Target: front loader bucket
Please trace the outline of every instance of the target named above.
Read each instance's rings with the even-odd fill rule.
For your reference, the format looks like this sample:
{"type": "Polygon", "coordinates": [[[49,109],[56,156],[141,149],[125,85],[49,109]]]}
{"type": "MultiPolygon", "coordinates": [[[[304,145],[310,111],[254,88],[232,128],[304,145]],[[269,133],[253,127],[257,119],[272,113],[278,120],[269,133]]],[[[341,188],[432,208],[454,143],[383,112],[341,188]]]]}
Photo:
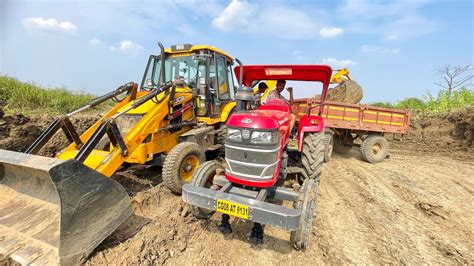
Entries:
{"type": "Polygon", "coordinates": [[[0,150],[0,253],[22,264],[76,264],[84,261],[93,250],[97,246],[121,224],[128,218],[132,211],[129,198],[124,188],[118,183],[75,160],[64,161],[56,159],[3,150],[0,150]]]}

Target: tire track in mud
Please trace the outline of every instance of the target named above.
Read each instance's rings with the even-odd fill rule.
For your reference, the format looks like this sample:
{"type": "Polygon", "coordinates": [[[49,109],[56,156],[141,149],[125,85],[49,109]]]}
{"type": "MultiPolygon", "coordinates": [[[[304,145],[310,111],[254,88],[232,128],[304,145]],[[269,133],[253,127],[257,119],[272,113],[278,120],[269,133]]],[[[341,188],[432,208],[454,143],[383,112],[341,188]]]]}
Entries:
{"type": "MultiPolygon", "coordinates": [[[[375,204],[367,204],[366,208],[370,210],[357,210],[364,219],[371,218],[364,222],[372,226],[374,225],[373,230],[377,235],[384,234],[388,241],[378,241],[376,237],[375,262],[426,262],[427,256],[419,254],[432,253],[436,258],[433,262],[445,261],[465,263],[472,259],[465,259],[462,254],[468,254],[472,247],[472,241],[465,236],[472,236],[468,220],[457,222],[462,217],[448,217],[452,214],[450,209],[443,208],[438,195],[453,195],[444,187],[428,186],[419,180],[434,180],[438,183],[445,183],[451,181],[443,175],[437,175],[437,164],[440,159],[425,163],[421,160],[414,160],[401,162],[389,160],[377,165],[366,164],[350,159],[342,158],[329,171],[346,173],[344,179],[353,189],[352,193],[342,181],[334,185],[352,195],[348,195],[349,200],[361,200],[353,196],[357,192],[361,198],[372,198],[375,204]],[[457,243],[464,237],[465,245],[457,243]],[[449,250],[443,254],[438,254],[440,250],[449,250]],[[383,260],[385,255],[389,255],[388,260],[383,260]],[[448,232],[453,235],[446,238],[448,232]],[[396,213],[396,217],[389,214],[396,213]],[[382,252],[378,252],[382,245],[382,252]],[[403,247],[397,244],[404,243],[403,247]],[[417,168],[421,171],[413,171],[417,168]]],[[[458,175],[463,178],[470,176],[474,172],[468,163],[452,162],[456,169],[464,169],[464,171],[456,171],[458,175]]],[[[456,194],[468,202],[472,199],[472,193],[456,194]]],[[[469,205],[464,204],[464,212],[470,212],[469,205]]]]}
{"type": "Polygon", "coordinates": [[[166,263],[172,264],[223,263],[265,265],[286,262],[305,264],[329,263],[333,264],[366,263],[372,264],[391,263],[404,264],[417,263],[473,263],[472,250],[474,250],[472,232],[474,218],[472,214],[474,165],[470,159],[456,160],[442,156],[430,156],[392,152],[392,158],[376,165],[362,162],[354,150],[349,155],[335,157],[324,166],[310,247],[305,252],[293,250],[289,242],[289,232],[269,227],[265,227],[265,245],[257,247],[253,246],[248,241],[252,223],[236,219],[232,220],[233,234],[224,237],[218,230],[219,216],[215,214],[208,222],[194,219],[180,198],[171,194],[160,184],[154,187],[158,195],[150,188],[134,194],[133,199],[137,217],[124,226],[125,231],[113,233],[117,239],[108,240],[118,244],[104,245],[90,258],[89,263],[130,264],[143,264],[166,263]],[[143,222],[142,227],[134,226],[137,222],[143,222]],[[139,217],[146,218],[144,223],[139,217]]]}

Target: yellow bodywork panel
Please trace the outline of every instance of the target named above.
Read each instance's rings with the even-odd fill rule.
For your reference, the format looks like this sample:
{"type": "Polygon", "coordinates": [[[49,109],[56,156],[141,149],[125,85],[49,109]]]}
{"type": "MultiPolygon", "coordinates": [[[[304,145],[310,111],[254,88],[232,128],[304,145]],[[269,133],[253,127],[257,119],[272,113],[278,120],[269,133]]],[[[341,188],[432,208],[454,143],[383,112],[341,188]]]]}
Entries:
{"type": "MultiPolygon", "coordinates": [[[[268,88],[267,89],[262,95],[260,99],[260,102],[264,101],[264,100],[268,95],[269,93],[275,89],[277,81],[275,80],[267,80],[265,82],[268,88]]],[[[258,91],[258,84],[260,83],[257,83],[253,88],[254,93],[257,93],[258,91]]]]}
{"type": "Polygon", "coordinates": [[[165,48],[165,53],[167,53],[173,55],[180,54],[189,55],[189,53],[194,52],[201,50],[210,50],[216,52],[225,56],[232,60],[234,60],[234,57],[229,54],[228,53],[213,46],[207,45],[193,45],[190,49],[186,50],[172,51],[171,48],[165,48]]]}
{"type": "Polygon", "coordinates": [[[349,71],[347,68],[343,68],[339,70],[335,74],[331,76],[330,83],[342,83],[343,79],[343,77],[345,77],[350,80],[352,80],[351,76],[350,75],[349,71]]]}
{"type": "MultiPolygon", "coordinates": [[[[140,115],[136,123],[131,125],[126,134],[121,133],[129,153],[127,156],[123,156],[120,148],[111,146],[111,150],[106,151],[95,149],[87,158],[83,164],[107,176],[111,176],[124,162],[143,164],[152,159],[155,154],[168,152],[177,144],[179,135],[191,129],[191,127],[183,127],[172,133],[160,129],[169,125],[168,114],[168,109],[169,95],[163,92],[156,97],[159,101],[150,100],[138,107],[127,112],[122,116],[133,115],[140,115]]],[[[123,101],[119,103],[115,107],[92,126],[80,137],[83,143],[89,139],[94,131],[98,128],[104,119],[110,118],[121,111],[125,110],[136,100],[130,100],[130,96],[123,101]]],[[[183,106],[193,100],[190,88],[176,88],[174,107],[178,105],[183,106]]],[[[56,157],[65,160],[73,158],[77,155],[78,150],[73,142],[56,157]]],[[[193,109],[189,108],[182,113],[182,120],[185,121],[194,119],[193,109]]],[[[142,91],[137,93],[137,99],[149,93],[148,91],[142,91]]]]}
{"type": "Polygon", "coordinates": [[[221,109],[220,120],[220,122],[226,122],[232,111],[236,105],[236,102],[234,101],[226,103],[221,109]]]}

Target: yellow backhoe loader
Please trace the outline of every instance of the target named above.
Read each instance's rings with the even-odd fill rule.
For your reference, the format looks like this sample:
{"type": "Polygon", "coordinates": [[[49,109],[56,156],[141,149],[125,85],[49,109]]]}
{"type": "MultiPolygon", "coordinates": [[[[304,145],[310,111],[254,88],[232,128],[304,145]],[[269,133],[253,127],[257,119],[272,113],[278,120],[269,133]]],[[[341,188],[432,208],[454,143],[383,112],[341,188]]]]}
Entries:
{"type": "Polygon", "coordinates": [[[232,56],[211,46],[175,45],[165,50],[160,42],[160,55],[150,55],[140,86],[132,81],[92,101],[87,105],[54,121],[24,153],[0,150],[0,253],[22,264],[75,264],[84,261],[99,244],[129,217],[132,211],[130,200],[124,188],[110,177],[125,163],[134,164],[163,165],[163,183],[175,193],[179,194],[184,183],[190,181],[195,170],[205,159],[205,152],[222,148],[225,122],[235,106],[234,97],[235,89],[231,67],[234,61],[232,56]],[[69,118],[79,112],[97,105],[108,100],[114,100],[117,104],[83,134],[79,136],[69,118]],[[53,159],[36,155],[51,137],[61,128],[71,144],[53,159]]]}

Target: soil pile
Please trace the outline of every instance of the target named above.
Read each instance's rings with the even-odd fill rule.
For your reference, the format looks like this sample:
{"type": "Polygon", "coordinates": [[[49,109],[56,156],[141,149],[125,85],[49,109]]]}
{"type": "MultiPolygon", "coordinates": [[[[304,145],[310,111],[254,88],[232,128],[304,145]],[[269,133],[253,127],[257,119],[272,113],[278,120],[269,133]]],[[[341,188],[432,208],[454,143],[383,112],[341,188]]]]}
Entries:
{"type": "MultiPolygon", "coordinates": [[[[48,115],[38,115],[30,117],[27,117],[21,114],[5,115],[0,108],[0,149],[4,149],[23,152],[28,148],[41,133],[44,130],[54,121],[55,117],[48,115]]],[[[39,155],[53,157],[58,152],[65,148],[69,144],[61,129],[43,148],[39,153],[39,155]]],[[[99,115],[81,115],[83,116],[72,117],[71,119],[72,123],[79,134],[81,134],[95,122],[99,119],[99,115]]]]}
{"type": "MultiPolygon", "coordinates": [[[[472,153],[474,150],[473,137],[474,139],[474,107],[468,108],[456,111],[443,116],[433,117],[419,117],[412,120],[410,125],[411,131],[404,138],[412,150],[427,152],[440,152],[448,154],[451,152],[455,152],[459,151],[472,153]]],[[[406,143],[395,144],[400,146],[401,149],[406,143]]]]}
{"type": "Polygon", "coordinates": [[[363,92],[362,88],[356,81],[350,80],[344,80],[342,83],[333,88],[328,89],[326,100],[331,101],[341,102],[353,104],[357,104],[362,100],[363,96],[363,92]]]}

